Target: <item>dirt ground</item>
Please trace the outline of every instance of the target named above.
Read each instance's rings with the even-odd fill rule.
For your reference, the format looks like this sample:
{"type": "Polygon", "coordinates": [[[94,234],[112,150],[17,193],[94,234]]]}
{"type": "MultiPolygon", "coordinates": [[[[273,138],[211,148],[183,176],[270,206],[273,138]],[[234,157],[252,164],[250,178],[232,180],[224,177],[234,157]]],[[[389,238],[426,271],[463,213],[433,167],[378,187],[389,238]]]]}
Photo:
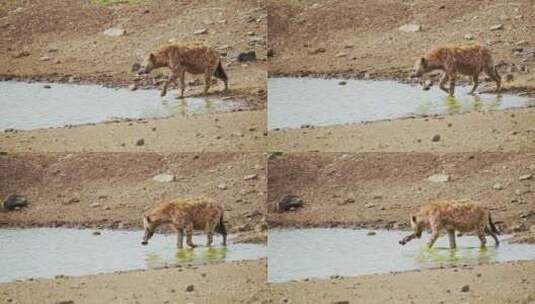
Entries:
{"type": "Polygon", "coordinates": [[[520,303],[524,304],[531,303],[535,300],[535,262],[516,262],[511,263],[452,268],[399,273],[361,276],[357,277],[326,280],[318,280],[300,281],[271,285],[272,303],[416,303],[520,303]],[[468,292],[460,291],[464,285],[468,285],[468,292]]]}
{"type": "Polygon", "coordinates": [[[366,76],[372,78],[395,78],[406,77],[414,62],[427,50],[435,45],[478,43],[488,45],[494,54],[496,63],[503,61],[527,67],[527,71],[512,72],[519,81],[508,84],[509,86],[528,87],[532,90],[535,85],[535,78],[528,71],[535,69],[535,56],[514,55],[513,48],[535,46],[533,31],[535,27],[535,11],[531,0],[511,1],[485,1],[469,2],[458,0],[445,2],[438,0],[421,0],[403,1],[389,0],[372,2],[364,0],[351,1],[335,0],[324,1],[314,0],[284,0],[282,1],[268,1],[268,26],[269,46],[275,54],[269,61],[269,75],[329,75],[366,76]],[[405,24],[416,24],[422,26],[419,32],[403,32],[398,29],[405,24]],[[503,28],[491,31],[492,26],[501,24],[503,28]],[[467,40],[464,35],[472,35],[473,39],[467,40]]]}
{"type": "Polygon", "coordinates": [[[8,303],[49,303],[53,304],[64,303],[257,303],[440,303],[531,303],[535,298],[535,290],[533,286],[535,262],[517,262],[500,264],[406,272],[402,273],[383,274],[325,280],[310,280],[271,284],[266,284],[266,260],[258,261],[216,264],[189,267],[72,277],[53,279],[40,279],[0,284],[0,299],[8,303]],[[190,292],[185,291],[187,285],[194,285],[194,290],[190,292]],[[468,292],[462,292],[461,288],[468,284],[468,292]],[[37,299],[32,295],[36,294],[42,295],[37,299]],[[131,288],[139,285],[144,288],[131,288]]]}
{"type": "Polygon", "coordinates": [[[409,216],[425,203],[437,199],[471,199],[480,201],[491,210],[494,219],[502,231],[511,232],[521,232],[521,235],[529,235],[530,242],[535,242],[535,155],[531,153],[368,153],[354,154],[332,153],[288,153],[268,161],[268,220],[271,227],[279,226],[288,227],[333,227],[338,226],[398,229],[408,229],[409,216]],[[303,198],[304,206],[293,211],[277,212],[277,205],[281,198],[290,194],[303,198]],[[427,179],[435,174],[446,174],[450,179],[446,182],[433,182],[427,179]],[[521,180],[523,175],[529,175],[529,178],[521,180]]]}
{"type": "MultiPolygon", "coordinates": [[[[478,43],[486,45],[491,49],[504,80],[504,90],[535,96],[535,55],[517,49],[534,49],[535,11],[531,0],[514,1],[479,1],[475,2],[427,0],[399,1],[391,0],[382,1],[304,0],[285,0],[281,1],[268,1],[268,25],[269,47],[275,55],[269,59],[269,76],[277,75],[379,79],[395,79],[412,83],[409,73],[415,61],[433,46],[444,44],[465,44],[478,43]],[[416,24],[421,26],[421,32],[403,32],[398,29],[405,24],[416,24]],[[490,30],[495,25],[503,25],[499,30],[490,30]],[[465,39],[465,35],[473,36],[472,40],[465,39]],[[506,77],[513,77],[513,81],[505,81],[506,77]]],[[[377,151],[391,152],[420,151],[458,152],[469,151],[531,151],[535,148],[534,109],[487,113],[472,113],[436,118],[424,118],[374,122],[369,124],[353,124],[321,127],[310,130],[290,129],[269,132],[269,148],[274,151],[362,152],[377,151]],[[438,143],[429,141],[436,133],[444,138],[438,143]]],[[[489,82],[481,84],[481,89],[489,82]]]]}
{"type": "Polygon", "coordinates": [[[228,229],[233,233],[244,232],[255,235],[265,220],[266,174],[265,156],[259,153],[182,153],[174,154],[152,153],[78,153],[72,154],[49,153],[45,154],[9,154],[0,156],[0,197],[4,198],[11,194],[25,195],[30,201],[29,207],[9,212],[0,212],[0,226],[18,226],[22,227],[43,226],[60,227],[58,226],[136,229],[142,228],[141,216],[144,211],[154,206],[161,201],[179,197],[191,197],[204,196],[212,199],[224,207],[228,229]],[[175,182],[157,182],[152,178],[159,174],[175,175],[175,182]]]}
{"type": "Polygon", "coordinates": [[[77,126],[69,128],[54,128],[0,133],[0,151],[15,152],[139,152],[215,152],[232,151],[263,152],[266,147],[266,110],[201,115],[194,117],[175,117],[160,119],[125,121],[77,126]],[[140,139],[144,141],[143,145],[137,144],[140,139]]]}
{"type": "Polygon", "coordinates": [[[32,304],[43,303],[49,304],[68,303],[159,303],[259,303],[258,299],[267,299],[265,280],[266,276],[266,264],[265,260],[214,264],[164,269],[83,276],[79,277],[68,277],[56,279],[36,279],[32,281],[25,281],[0,284],[0,303],[32,304]],[[193,291],[185,291],[188,285],[193,285],[193,291]]]}
{"type": "Polygon", "coordinates": [[[527,152],[535,150],[535,108],[488,112],[476,112],[438,117],[401,119],[358,124],[354,124],[296,129],[285,129],[277,131],[269,131],[268,140],[268,150],[273,151],[296,152],[314,151],[327,152],[350,152],[354,153],[365,152],[489,152],[503,151],[516,152],[527,152]],[[432,140],[435,135],[441,136],[437,142],[432,140]]]}
{"type": "MultiPolygon", "coordinates": [[[[133,83],[135,75],[131,71],[132,63],[141,62],[150,52],[161,45],[175,41],[179,43],[197,41],[215,47],[228,56],[224,62],[229,75],[231,92],[253,93],[265,87],[266,65],[266,40],[267,22],[264,1],[176,1],[172,0],[156,1],[133,1],[129,3],[109,5],[94,4],[97,1],[63,1],[51,4],[48,0],[20,1],[9,0],[0,5],[1,26],[3,33],[0,42],[0,74],[19,78],[65,80],[72,76],[86,82],[125,86],[133,83]],[[232,58],[235,52],[255,50],[260,60],[241,64],[232,58]],[[118,37],[107,37],[103,32],[112,27],[125,29],[126,34],[118,37]],[[195,34],[200,29],[207,33],[195,34]],[[24,50],[28,56],[19,56],[24,50]]],[[[153,77],[146,81],[152,84],[153,77]]],[[[202,85],[192,91],[201,90],[202,85]]]]}
{"type": "MultiPolygon", "coordinates": [[[[149,53],[163,44],[175,43],[201,42],[214,47],[223,55],[223,63],[229,78],[229,92],[223,92],[221,82],[210,90],[210,95],[246,101],[245,108],[254,112],[240,113],[223,113],[200,117],[154,120],[148,121],[158,128],[153,132],[146,125],[139,129],[128,127],[128,124],[101,124],[72,129],[68,128],[47,129],[23,134],[0,134],[0,148],[9,151],[140,151],[131,147],[134,142],[123,142],[122,138],[136,141],[143,133],[152,143],[141,150],[158,151],[225,151],[231,146],[246,150],[260,151],[264,148],[262,139],[265,128],[266,87],[267,67],[266,61],[267,15],[264,1],[176,1],[172,0],[156,1],[133,1],[129,3],[107,5],[97,4],[93,1],[80,1],[72,0],[53,3],[43,0],[21,2],[11,0],[0,3],[0,28],[3,33],[0,38],[0,79],[81,83],[95,83],[107,86],[128,86],[135,83],[137,87],[156,87],[169,73],[165,70],[154,72],[149,77],[139,78],[131,70],[132,64],[141,62],[149,53]],[[257,61],[237,62],[238,53],[255,50],[257,61]],[[104,31],[110,27],[122,28],[127,32],[123,36],[111,37],[104,35],[104,31]],[[176,132],[177,128],[186,132],[176,132]],[[205,30],[201,35],[195,33],[205,30]],[[221,124],[213,123],[222,120],[221,124]]],[[[200,84],[187,85],[186,97],[202,94],[203,82],[202,77],[187,74],[186,83],[200,79],[200,84]]]]}

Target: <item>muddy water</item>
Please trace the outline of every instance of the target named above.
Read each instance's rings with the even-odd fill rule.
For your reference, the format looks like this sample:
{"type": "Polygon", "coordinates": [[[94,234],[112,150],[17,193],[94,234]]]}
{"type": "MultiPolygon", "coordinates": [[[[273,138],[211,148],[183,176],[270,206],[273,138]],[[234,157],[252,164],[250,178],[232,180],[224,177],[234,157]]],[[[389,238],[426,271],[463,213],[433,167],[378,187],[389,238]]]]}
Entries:
{"type": "MultiPolygon", "coordinates": [[[[280,282],[310,278],[328,278],[333,275],[349,276],[410,270],[450,265],[475,264],[535,259],[535,245],[501,243],[500,247],[494,247],[494,242],[489,236],[487,249],[480,249],[478,237],[466,236],[457,238],[457,250],[449,250],[447,236],[441,237],[432,249],[426,249],[424,245],[430,235],[424,234],[421,239],[414,240],[403,247],[397,242],[409,233],[398,231],[376,231],[376,235],[367,235],[369,230],[335,229],[314,229],[282,230],[274,229],[269,231],[268,238],[268,282],[280,282]]],[[[507,238],[501,235],[501,239],[507,238]]]]}
{"type": "Polygon", "coordinates": [[[360,122],[407,117],[414,115],[453,114],[474,111],[486,111],[535,105],[535,100],[514,95],[502,94],[504,95],[488,94],[468,95],[470,88],[460,86],[456,87],[456,98],[450,98],[436,86],[432,87],[429,91],[423,91],[421,86],[413,86],[393,81],[351,80],[344,80],[347,85],[339,85],[340,79],[294,78],[269,78],[268,83],[268,128],[295,128],[305,125],[328,125],[360,122]]]}
{"type": "Polygon", "coordinates": [[[230,241],[226,249],[220,245],[221,237],[214,236],[214,246],[210,248],[204,247],[206,238],[202,235],[194,236],[194,243],[201,246],[194,249],[176,250],[176,235],[167,236],[156,234],[147,246],[140,245],[143,232],[101,230],[101,235],[92,235],[93,230],[85,230],[54,228],[37,228],[35,229],[0,229],[0,282],[6,282],[18,279],[54,277],[56,275],[80,275],[139,269],[156,268],[168,265],[185,264],[196,264],[206,262],[222,262],[257,259],[266,255],[265,246],[254,244],[234,244],[230,241]]]}
{"type": "Polygon", "coordinates": [[[186,116],[213,112],[228,111],[239,107],[238,102],[225,101],[211,97],[200,97],[180,99],[176,99],[176,90],[169,90],[167,97],[161,98],[158,90],[136,90],[108,88],[96,85],[53,84],[37,83],[13,82],[0,82],[0,130],[11,128],[18,129],[30,129],[52,127],[60,127],[68,124],[70,125],[101,122],[117,118],[149,118],[166,117],[176,115],[186,116]],[[52,87],[48,89],[44,85],[49,85],[52,87]]]}

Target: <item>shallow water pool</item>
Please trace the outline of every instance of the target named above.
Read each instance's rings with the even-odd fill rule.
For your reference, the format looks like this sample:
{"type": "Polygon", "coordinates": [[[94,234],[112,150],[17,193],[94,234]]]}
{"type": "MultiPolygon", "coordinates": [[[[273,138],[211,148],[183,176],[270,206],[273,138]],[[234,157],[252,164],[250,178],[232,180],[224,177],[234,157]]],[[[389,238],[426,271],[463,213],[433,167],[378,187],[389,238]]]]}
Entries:
{"type": "MultiPolygon", "coordinates": [[[[348,276],[394,272],[436,267],[447,265],[461,265],[465,264],[474,265],[484,263],[535,259],[535,245],[501,243],[500,247],[494,247],[494,241],[488,237],[486,250],[479,248],[479,240],[475,237],[469,236],[457,237],[457,250],[449,250],[447,236],[441,237],[432,249],[425,249],[425,243],[430,235],[424,234],[421,239],[416,239],[404,246],[399,245],[398,241],[411,232],[375,230],[376,235],[367,235],[371,230],[359,230],[333,228],[329,229],[273,229],[268,232],[268,282],[280,282],[310,278],[328,278],[333,275],[348,276]]],[[[500,236],[502,240],[508,237],[500,236]]]]}
{"type": "Polygon", "coordinates": [[[394,81],[358,80],[343,80],[347,84],[339,86],[340,79],[298,78],[281,77],[268,79],[268,129],[283,128],[297,128],[303,125],[328,125],[361,122],[408,117],[415,115],[453,114],[474,111],[486,111],[535,105],[535,100],[510,94],[487,94],[467,95],[471,87],[456,86],[456,98],[451,98],[436,86],[432,87],[429,91],[423,91],[421,86],[413,86],[394,81]]]}
{"type": "MultiPolygon", "coordinates": [[[[207,262],[224,262],[257,259],[266,256],[265,246],[256,244],[233,244],[229,242],[227,247],[220,247],[221,237],[215,235],[213,248],[201,247],[180,250],[176,250],[176,236],[156,234],[145,247],[140,244],[143,236],[143,231],[121,231],[101,230],[101,235],[93,235],[93,230],[84,230],[60,228],[33,228],[31,229],[0,229],[0,282],[6,282],[18,279],[37,278],[49,278],[58,275],[81,275],[110,272],[163,267],[167,265],[190,264],[197,264],[207,262]]],[[[193,238],[194,243],[198,245],[204,245],[206,239],[204,235],[200,235],[193,238]]]]}
{"type": "Polygon", "coordinates": [[[0,111],[2,117],[0,121],[0,130],[7,129],[32,129],[101,122],[119,118],[156,118],[176,115],[184,116],[215,112],[228,111],[239,107],[239,103],[212,97],[189,97],[182,99],[176,99],[176,90],[169,90],[168,96],[161,98],[158,90],[138,90],[134,91],[124,88],[108,88],[95,85],[32,83],[8,81],[9,82],[0,82],[0,111]],[[45,88],[48,84],[52,88],[45,88]]]}

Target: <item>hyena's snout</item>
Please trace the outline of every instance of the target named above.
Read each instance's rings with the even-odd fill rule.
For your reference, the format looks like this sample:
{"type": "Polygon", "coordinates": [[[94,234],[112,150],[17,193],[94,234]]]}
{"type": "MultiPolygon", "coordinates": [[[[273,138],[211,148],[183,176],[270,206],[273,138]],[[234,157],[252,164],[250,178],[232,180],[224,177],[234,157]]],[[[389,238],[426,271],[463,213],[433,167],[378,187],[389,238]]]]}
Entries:
{"type": "Polygon", "coordinates": [[[148,245],[148,242],[150,238],[151,238],[154,233],[153,231],[145,230],[145,231],[142,242],[140,243],[143,245],[148,245]]]}

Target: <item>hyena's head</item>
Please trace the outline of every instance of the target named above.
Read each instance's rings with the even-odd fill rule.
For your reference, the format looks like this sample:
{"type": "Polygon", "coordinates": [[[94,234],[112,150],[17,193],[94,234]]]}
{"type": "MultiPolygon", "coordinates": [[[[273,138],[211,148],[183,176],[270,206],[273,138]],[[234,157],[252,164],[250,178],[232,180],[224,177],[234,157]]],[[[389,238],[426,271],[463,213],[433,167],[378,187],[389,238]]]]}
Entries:
{"type": "Polygon", "coordinates": [[[415,62],[412,73],[411,72],[411,77],[420,77],[424,75],[425,73],[429,72],[429,65],[427,59],[423,58],[420,58],[415,62]]]}
{"type": "Polygon", "coordinates": [[[147,245],[149,240],[153,235],[158,225],[158,220],[153,217],[152,218],[150,214],[148,215],[144,215],[143,218],[144,234],[143,239],[141,243],[143,245],[147,245]]]}
{"type": "Polygon", "coordinates": [[[427,220],[424,219],[417,215],[411,215],[410,221],[411,227],[415,233],[418,238],[420,238],[423,231],[426,229],[427,225],[427,220]]]}
{"type": "Polygon", "coordinates": [[[140,74],[147,74],[149,73],[156,68],[157,68],[156,56],[152,53],[150,53],[145,59],[141,67],[138,72],[140,74]]]}

